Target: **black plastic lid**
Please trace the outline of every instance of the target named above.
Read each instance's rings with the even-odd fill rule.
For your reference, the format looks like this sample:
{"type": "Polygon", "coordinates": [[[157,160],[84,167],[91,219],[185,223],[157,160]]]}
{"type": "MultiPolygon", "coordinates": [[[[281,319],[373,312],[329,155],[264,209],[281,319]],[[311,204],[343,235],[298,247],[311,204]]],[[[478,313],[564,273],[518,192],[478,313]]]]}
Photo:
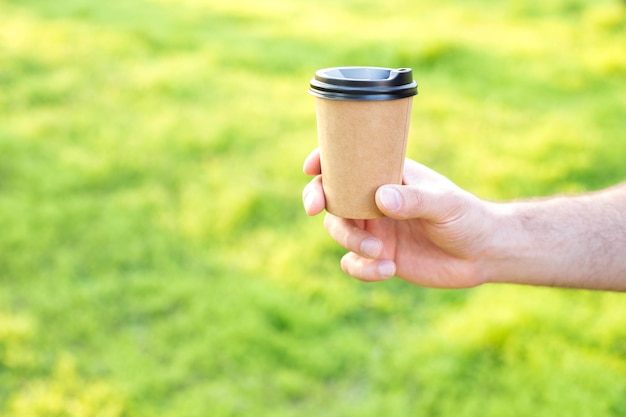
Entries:
{"type": "Polygon", "coordinates": [[[367,101],[399,99],[417,95],[417,83],[413,80],[411,68],[404,68],[396,69],[376,67],[335,67],[317,70],[315,77],[311,79],[309,93],[317,97],[335,100],[344,100],[367,101]]]}

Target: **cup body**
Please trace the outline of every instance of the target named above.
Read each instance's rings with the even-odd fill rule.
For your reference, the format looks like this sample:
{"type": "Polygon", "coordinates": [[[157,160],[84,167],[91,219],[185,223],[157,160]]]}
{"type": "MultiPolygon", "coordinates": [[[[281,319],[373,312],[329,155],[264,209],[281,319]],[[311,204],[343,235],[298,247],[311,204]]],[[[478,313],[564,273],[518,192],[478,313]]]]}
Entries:
{"type": "Polygon", "coordinates": [[[380,101],[345,101],[316,98],[316,110],[323,183],[327,211],[340,217],[355,219],[370,219],[384,217],[375,204],[375,191],[383,184],[401,184],[413,96],[401,99],[380,101]]]}
{"type": "Polygon", "coordinates": [[[406,150],[413,96],[418,93],[410,69],[395,70],[373,67],[342,67],[318,71],[311,83],[310,91],[315,97],[318,133],[322,173],[322,182],[326,200],[326,210],[336,216],[352,219],[372,219],[384,216],[375,203],[375,192],[383,184],[401,184],[406,150]],[[391,71],[400,71],[398,76],[391,71]]]}

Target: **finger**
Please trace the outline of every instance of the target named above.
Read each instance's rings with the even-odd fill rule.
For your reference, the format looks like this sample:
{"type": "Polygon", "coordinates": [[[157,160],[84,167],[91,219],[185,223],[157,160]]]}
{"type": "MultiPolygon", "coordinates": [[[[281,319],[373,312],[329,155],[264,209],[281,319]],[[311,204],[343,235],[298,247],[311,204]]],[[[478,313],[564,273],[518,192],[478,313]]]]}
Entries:
{"type": "Polygon", "coordinates": [[[350,252],[343,257],[341,261],[341,267],[344,272],[362,281],[371,282],[379,281],[389,279],[395,275],[396,267],[394,261],[379,259],[381,260],[374,260],[362,257],[357,254],[350,252]]]}
{"type": "Polygon", "coordinates": [[[457,188],[426,185],[422,186],[404,185],[383,185],[376,191],[376,202],[381,211],[390,218],[401,219],[421,218],[436,223],[446,223],[455,219],[462,213],[469,208],[470,204],[475,200],[474,196],[457,188]]]}
{"type": "Polygon", "coordinates": [[[303,172],[308,175],[319,175],[321,172],[320,157],[320,153],[319,148],[316,148],[306,157],[304,163],[303,168],[303,172]]]}
{"type": "Polygon", "coordinates": [[[377,204],[383,213],[394,219],[422,218],[437,223],[450,221],[460,214],[476,197],[458,187],[446,177],[431,169],[410,159],[405,159],[403,185],[384,185],[377,190],[376,197],[377,204]]]}
{"type": "Polygon", "coordinates": [[[304,188],[302,194],[302,200],[306,213],[311,216],[316,215],[323,211],[325,207],[325,196],[323,191],[321,175],[317,175],[314,179],[309,182],[304,188]]]}
{"type": "Polygon", "coordinates": [[[327,213],[324,224],[331,237],[337,241],[341,245],[348,250],[366,258],[375,259],[382,253],[383,249],[382,241],[370,233],[359,227],[354,220],[345,219],[327,213]]]}

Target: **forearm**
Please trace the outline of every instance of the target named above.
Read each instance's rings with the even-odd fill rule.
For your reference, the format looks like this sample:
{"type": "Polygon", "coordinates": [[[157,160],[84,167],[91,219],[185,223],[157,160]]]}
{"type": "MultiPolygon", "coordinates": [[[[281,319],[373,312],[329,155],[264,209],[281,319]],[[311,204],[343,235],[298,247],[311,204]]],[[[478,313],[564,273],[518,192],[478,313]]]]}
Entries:
{"type": "Polygon", "coordinates": [[[488,281],[563,287],[626,291],[626,183],[606,190],[574,197],[558,197],[549,199],[493,205],[496,221],[494,239],[489,252],[488,281]]]}

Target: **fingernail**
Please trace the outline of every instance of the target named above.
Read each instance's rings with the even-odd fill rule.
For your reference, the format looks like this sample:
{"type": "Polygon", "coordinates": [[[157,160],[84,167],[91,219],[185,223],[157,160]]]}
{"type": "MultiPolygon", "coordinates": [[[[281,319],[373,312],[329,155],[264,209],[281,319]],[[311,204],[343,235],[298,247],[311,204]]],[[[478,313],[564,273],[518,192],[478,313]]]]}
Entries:
{"type": "Polygon", "coordinates": [[[382,249],[382,245],[380,243],[377,239],[366,239],[362,241],[360,248],[362,253],[368,257],[372,258],[376,258],[380,253],[382,249]]]}
{"type": "Polygon", "coordinates": [[[384,278],[390,278],[395,275],[396,267],[395,269],[395,264],[391,261],[382,261],[378,266],[378,271],[380,275],[384,278]]]}
{"type": "Polygon", "coordinates": [[[380,196],[381,202],[386,210],[394,212],[400,209],[402,202],[401,196],[399,192],[393,187],[389,186],[383,186],[380,191],[380,196]]]}

